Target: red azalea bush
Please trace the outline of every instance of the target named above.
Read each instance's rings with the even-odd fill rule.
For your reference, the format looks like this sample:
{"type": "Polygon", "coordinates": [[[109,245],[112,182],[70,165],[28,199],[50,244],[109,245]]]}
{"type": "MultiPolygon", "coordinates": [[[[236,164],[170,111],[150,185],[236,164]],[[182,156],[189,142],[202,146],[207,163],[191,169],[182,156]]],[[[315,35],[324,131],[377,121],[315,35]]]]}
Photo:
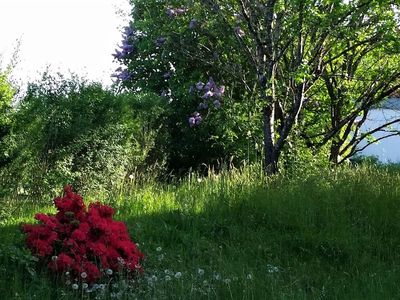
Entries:
{"type": "Polygon", "coordinates": [[[35,218],[41,223],[34,225],[24,225],[23,230],[27,235],[26,243],[32,254],[36,256],[54,272],[60,274],[63,278],[67,274],[68,281],[72,280],[76,282],[94,283],[104,276],[109,276],[124,272],[132,275],[142,272],[141,262],[144,256],[130,239],[126,225],[122,222],[113,220],[114,210],[109,206],[103,205],[98,202],[90,204],[87,210],[81,196],[72,192],[71,186],[65,186],[64,191],[64,196],[53,199],[58,211],[56,215],[36,214],[35,218]]]}

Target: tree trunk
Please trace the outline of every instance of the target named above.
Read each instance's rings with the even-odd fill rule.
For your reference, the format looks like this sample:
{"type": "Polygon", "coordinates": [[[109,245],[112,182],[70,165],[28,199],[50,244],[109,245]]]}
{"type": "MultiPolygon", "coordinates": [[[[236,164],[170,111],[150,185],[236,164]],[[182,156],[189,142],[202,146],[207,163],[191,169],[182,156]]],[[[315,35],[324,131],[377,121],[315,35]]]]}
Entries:
{"type": "Polygon", "coordinates": [[[263,108],[263,116],[264,148],[264,169],[267,175],[272,175],[278,173],[278,164],[279,154],[275,146],[274,141],[274,112],[273,105],[271,104],[263,108]]]}

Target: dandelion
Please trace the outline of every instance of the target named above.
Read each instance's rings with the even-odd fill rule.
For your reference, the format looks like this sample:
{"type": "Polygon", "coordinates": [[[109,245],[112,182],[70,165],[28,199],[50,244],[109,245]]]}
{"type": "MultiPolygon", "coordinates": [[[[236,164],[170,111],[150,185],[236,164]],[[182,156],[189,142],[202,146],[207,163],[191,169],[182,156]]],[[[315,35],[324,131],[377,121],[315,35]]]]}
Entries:
{"type": "Polygon", "coordinates": [[[113,270],[111,269],[107,269],[106,274],[108,275],[112,275],[113,274],[113,270]]]}
{"type": "Polygon", "coordinates": [[[88,288],[88,284],[87,283],[83,283],[82,286],[83,289],[87,289],[88,288]]]}
{"type": "Polygon", "coordinates": [[[174,272],[168,269],[167,268],[164,272],[165,274],[173,276],[171,275],[174,275],[174,272]]]}
{"type": "Polygon", "coordinates": [[[231,283],[231,279],[227,278],[228,279],[224,279],[223,282],[228,285],[231,283]]]}
{"type": "Polygon", "coordinates": [[[76,283],[72,285],[72,289],[77,290],[79,288],[78,283],[77,285],[76,283]]]}
{"type": "Polygon", "coordinates": [[[176,279],[180,279],[182,277],[182,273],[180,272],[176,272],[174,276],[176,279]]]}
{"type": "Polygon", "coordinates": [[[162,247],[157,247],[156,250],[157,252],[161,252],[162,251],[162,247]]]}
{"type": "Polygon", "coordinates": [[[172,279],[171,276],[167,275],[165,277],[165,281],[170,281],[172,279]]]}
{"type": "Polygon", "coordinates": [[[216,273],[215,275],[214,273],[214,279],[216,280],[220,280],[221,278],[220,274],[216,273]]]}
{"type": "Polygon", "coordinates": [[[67,276],[71,275],[69,274],[71,273],[67,271],[65,274],[67,276]]]}
{"type": "Polygon", "coordinates": [[[203,269],[199,268],[197,272],[199,276],[203,276],[205,272],[203,269]]]}
{"type": "Polygon", "coordinates": [[[275,273],[280,271],[279,267],[278,267],[268,264],[267,267],[267,272],[270,273],[275,273]]]}
{"type": "Polygon", "coordinates": [[[81,274],[81,278],[86,279],[87,277],[87,273],[86,272],[82,272],[81,274]]]}
{"type": "Polygon", "coordinates": [[[52,258],[52,261],[55,261],[59,258],[56,256],[52,256],[51,260],[52,258]]]}

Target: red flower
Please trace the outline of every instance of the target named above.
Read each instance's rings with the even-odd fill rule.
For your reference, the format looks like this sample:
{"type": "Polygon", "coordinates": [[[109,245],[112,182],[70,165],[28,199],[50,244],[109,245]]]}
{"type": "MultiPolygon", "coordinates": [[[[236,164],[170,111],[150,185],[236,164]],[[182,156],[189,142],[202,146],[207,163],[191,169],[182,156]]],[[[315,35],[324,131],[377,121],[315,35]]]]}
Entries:
{"type": "Polygon", "coordinates": [[[126,226],[123,222],[113,221],[114,210],[109,206],[103,205],[97,202],[90,205],[87,212],[81,196],[72,192],[72,187],[68,186],[64,188],[64,196],[54,199],[54,203],[58,211],[56,216],[39,213],[34,216],[41,224],[31,225],[23,225],[23,230],[27,235],[26,244],[33,254],[39,257],[53,272],[61,274],[67,270],[70,270],[70,279],[92,283],[102,278],[101,269],[112,269],[114,275],[123,270],[142,271],[140,264],[144,256],[130,239],[126,226]]]}

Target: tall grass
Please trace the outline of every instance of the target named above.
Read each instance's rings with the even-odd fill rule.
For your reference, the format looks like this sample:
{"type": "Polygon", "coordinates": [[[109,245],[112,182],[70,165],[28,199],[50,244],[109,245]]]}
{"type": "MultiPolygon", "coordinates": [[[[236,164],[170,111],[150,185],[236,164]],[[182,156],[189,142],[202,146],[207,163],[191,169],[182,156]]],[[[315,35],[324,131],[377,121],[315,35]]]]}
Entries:
{"type": "MultiPolygon", "coordinates": [[[[34,213],[40,211],[52,211],[51,202],[28,202],[4,201],[7,211],[13,211],[1,220],[0,237],[2,243],[0,249],[0,293],[7,299],[75,299],[79,298],[162,299],[392,299],[400,297],[398,282],[400,275],[400,226],[398,221],[400,214],[400,169],[368,166],[355,168],[347,167],[335,170],[308,169],[288,176],[265,177],[258,166],[249,166],[241,170],[226,171],[203,178],[193,174],[184,180],[166,185],[154,183],[136,187],[128,184],[112,192],[112,196],[106,199],[101,195],[96,195],[99,200],[111,204],[117,211],[116,218],[126,222],[133,239],[146,255],[145,273],[131,289],[123,280],[109,292],[78,293],[59,283],[53,281],[45,271],[34,272],[36,264],[23,248],[23,237],[18,230],[20,222],[32,222],[34,213]]],[[[92,201],[95,196],[87,195],[92,201]]]]}

